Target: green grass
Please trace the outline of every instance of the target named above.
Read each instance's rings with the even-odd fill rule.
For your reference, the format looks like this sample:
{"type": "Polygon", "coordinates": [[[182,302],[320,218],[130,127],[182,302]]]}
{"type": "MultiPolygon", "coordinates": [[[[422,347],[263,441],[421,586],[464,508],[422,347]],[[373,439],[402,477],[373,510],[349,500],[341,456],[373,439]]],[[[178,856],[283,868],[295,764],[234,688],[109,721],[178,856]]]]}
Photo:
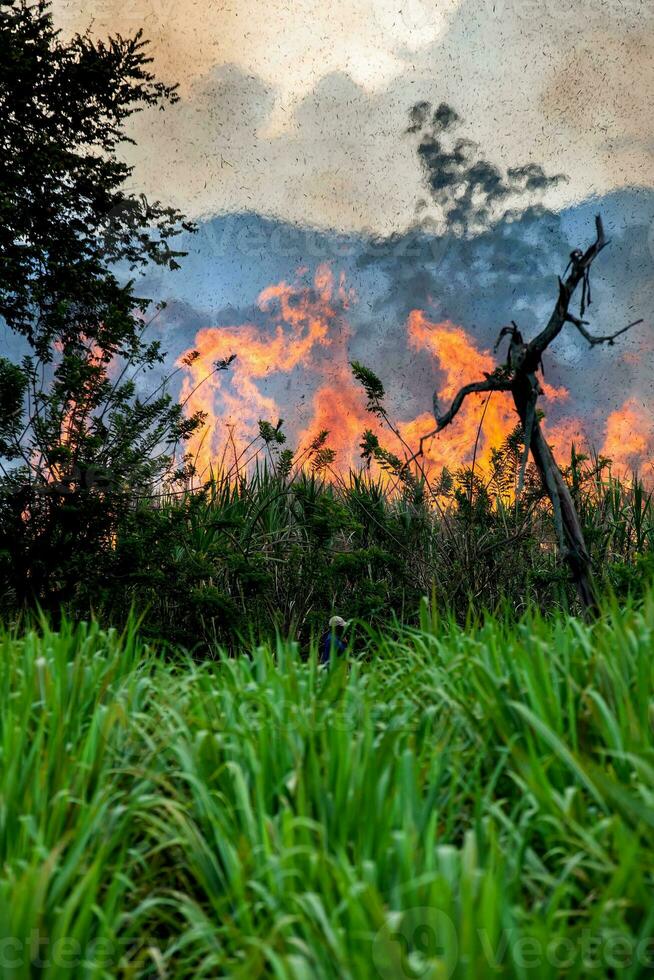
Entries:
{"type": "Polygon", "coordinates": [[[0,639],[0,977],[234,977],[321,978],[649,976],[654,964],[654,769],[653,700],[654,600],[653,595],[638,609],[609,608],[592,628],[563,617],[547,624],[534,615],[514,626],[495,621],[464,631],[423,611],[421,627],[372,641],[364,656],[321,670],[288,643],[252,650],[249,657],[171,664],[140,644],[136,630],[105,632],[95,625],[0,639]]]}

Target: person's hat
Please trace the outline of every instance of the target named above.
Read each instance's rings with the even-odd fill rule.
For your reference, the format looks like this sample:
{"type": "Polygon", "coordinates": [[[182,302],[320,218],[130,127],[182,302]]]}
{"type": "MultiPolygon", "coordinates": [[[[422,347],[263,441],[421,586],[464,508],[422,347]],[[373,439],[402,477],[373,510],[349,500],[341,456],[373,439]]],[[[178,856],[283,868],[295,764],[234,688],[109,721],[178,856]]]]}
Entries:
{"type": "Polygon", "coordinates": [[[329,621],[329,625],[330,629],[338,627],[344,630],[348,626],[350,621],[346,621],[341,617],[336,615],[331,617],[329,621]]]}

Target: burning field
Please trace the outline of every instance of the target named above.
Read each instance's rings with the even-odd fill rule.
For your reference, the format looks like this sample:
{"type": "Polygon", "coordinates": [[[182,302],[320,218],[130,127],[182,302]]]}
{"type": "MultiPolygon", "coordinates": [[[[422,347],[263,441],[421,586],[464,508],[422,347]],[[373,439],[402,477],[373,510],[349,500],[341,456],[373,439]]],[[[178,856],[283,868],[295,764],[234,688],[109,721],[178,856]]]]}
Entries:
{"type": "MultiPolygon", "coordinates": [[[[282,418],[290,447],[300,454],[322,431],[329,431],[328,444],[335,452],[334,470],[342,474],[361,465],[359,442],[365,429],[372,429],[397,455],[406,456],[417,447],[420,437],[433,428],[430,394],[425,394],[425,410],[409,418],[395,402],[393,366],[379,372],[388,393],[390,410],[402,441],[397,441],[366,408],[366,394],[353,378],[350,366],[353,331],[349,314],[357,299],[343,273],[337,274],[329,264],[321,264],[307,285],[305,268],[294,283],[284,281],[266,288],[259,294],[257,322],[199,329],[193,345],[177,363],[185,370],[181,398],[189,412],[204,411],[208,423],[188,447],[201,476],[236,457],[247,462],[247,448],[258,435],[260,419],[276,425],[282,418]],[[215,364],[235,353],[236,357],[228,371],[214,371],[215,364]]],[[[654,450],[654,425],[650,413],[632,396],[626,398],[620,409],[586,419],[575,413],[574,393],[543,380],[546,433],[552,447],[565,460],[573,443],[578,450],[594,450],[612,459],[617,473],[638,470],[647,479],[654,450]]],[[[428,364],[432,389],[437,391],[441,407],[448,404],[460,387],[494,370],[498,360],[465,327],[447,321],[434,323],[423,310],[414,309],[400,326],[409,364],[419,358],[428,364]]],[[[490,463],[492,449],[498,447],[515,426],[517,420],[509,394],[495,393],[468,398],[454,424],[425,445],[427,468],[432,472],[475,464],[483,471],[490,463]]]]}

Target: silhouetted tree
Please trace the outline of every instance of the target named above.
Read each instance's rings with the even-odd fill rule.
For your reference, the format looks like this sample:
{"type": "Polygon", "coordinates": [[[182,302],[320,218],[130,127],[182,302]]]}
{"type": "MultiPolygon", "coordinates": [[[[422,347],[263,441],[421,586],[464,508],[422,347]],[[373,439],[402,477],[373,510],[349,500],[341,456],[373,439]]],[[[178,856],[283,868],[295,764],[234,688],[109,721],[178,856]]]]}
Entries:
{"type": "Polygon", "coordinates": [[[181,252],[172,250],[169,240],[191,227],[178,211],[129,193],[124,187],[132,169],[117,157],[119,145],[126,140],[125,123],[137,110],[177,100],[175,89],[154,80],[142,35],[103,42],[79,36],[65,42],[54,28],[47,0],[0,2],[0,316],[16,337],[17,358],[0,357],[0,579],[24,601],[34,600],[55,607],[84,575],[96,572],[101,554],[110,552],[116,521],[134,496],[174,470],[175,447],[201,423],[199,415],[187,420],[162,385],[148,397],[138,398],[137,376],[164,360],[159,344],[145,340],[147,301],[136,296],[124,273],[154,262],[175,269],[181,252]]]}
{"type": "Polygon", "coordinates": [[[520,494],[527,457],[530,451],[552,505],[559,546],[569,565],[583,605],[592,610],[597,603],[590,568],[590,559],[572,496],[543,433],[537,409],[537,399],[542,392],[536,373],[542,369],[542,355],[567,323],[574,324],[591,346],[604,343],[612,344],[617,337],[643,320],[638,320],[609,335],[595,336],[586,330],[587,322],[582,318],[590,299],[590,269],[594,261],[607,244],[601,217],[596,218],[597,240],[584,251],[576,250],[571,253],[566,278],[559,278],[559,296],[548,322],[532,341],[526,342],[515,322],[501,330],[498,343],[507,335],[510,339],[507,361],[481,380],[462,387],[445,413],[440,413],[437,394],[433,395],[436,429],[421,438],[417,458],[422,455],[424,441],[451,424],[466,398],[472,393],[511,392],[523,430],[525,450],[518,490],[520,494]],[[570,312],[570,304],[578,286],[582,285],[581,309],[579,318],[570,312]]]}

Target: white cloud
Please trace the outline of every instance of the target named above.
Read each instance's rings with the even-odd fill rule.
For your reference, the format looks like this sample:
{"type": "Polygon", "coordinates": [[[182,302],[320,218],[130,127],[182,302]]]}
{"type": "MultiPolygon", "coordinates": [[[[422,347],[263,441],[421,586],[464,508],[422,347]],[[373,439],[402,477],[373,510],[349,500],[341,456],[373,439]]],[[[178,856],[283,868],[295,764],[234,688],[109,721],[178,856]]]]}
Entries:
{"type": "Polygon", "coordinates": [[[159,71],[180,81],[184,88],[217,65],[232,64],[274,86],[282,103],[293,103],[307,93],[324,76],[336,71],[346,71],[357,83],[371,90],[383,85],[404,68],[406,55],[432,44],[446,27],[448,18],[462,0],[293,0],[194,0],[183,2],[170,0],[54,0],[55,18],[66,31],[85,30],[90,24],[96,34],[114,30],[129,32],[142,25],[152,41],[159,71]]]}
{"type": "Polygon", "coordinates": [[[578,0],[409,0],[236,0],[172,3],[168,0],[93,0],[55,0],[56,17],[66,30],[91,28],[99,34],[143,26],[152,40],[157,72],[182,82],[182,103],[165,113],[144,113],[134,122],[137,150],[127,150],[136,166],[135,183],[150,195],[173,201],[193,215],[248,209],[294,221],[349,230],[371,229],[381,234],[407,226],[422,190],[414,146],[403,134],[408,106],[421,99],[450,101],[466,119],[467,131],[489,156],[505,164],[535,161],[572,177],[556,199],[559,203],[626,184],[654,184],[654,163],[647,110],[654,87],[654,5],[636,0],[578,0]]]}

